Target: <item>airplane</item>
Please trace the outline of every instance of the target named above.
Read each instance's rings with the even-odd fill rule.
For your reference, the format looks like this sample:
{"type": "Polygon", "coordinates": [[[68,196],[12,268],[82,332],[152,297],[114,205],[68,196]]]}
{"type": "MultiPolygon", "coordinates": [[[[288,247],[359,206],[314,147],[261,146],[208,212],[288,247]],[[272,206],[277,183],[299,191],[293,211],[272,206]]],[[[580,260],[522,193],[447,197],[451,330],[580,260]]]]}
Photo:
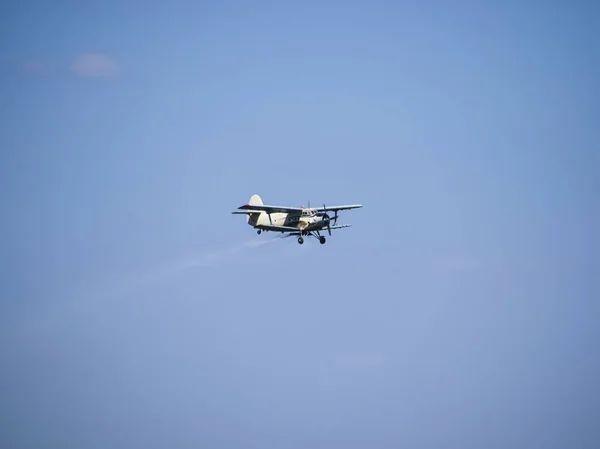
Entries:
{"type": "Polygon", "coordinates": [[[298,244],[304,244],[304,236],[312,236],[318,239],[321,244],[326,243],[326,238],[319,233],[326,228],[330,236],[331,230],[349,227],[351,225],[337,225],[338,211],[347,210],[363,207],[359,204],[348,205],[311,208],[309,203],[307,208],[301,207],[272,206],[264,205],[259,195],[253,194],[248,203],[240,207],[231,214],[246,214],[247,223],[257,229],[257,235],[269,231],[287,233],[291,236],[298,236],[298,244]],[[335,212],[333,218],[326,212],[335,212]]]}

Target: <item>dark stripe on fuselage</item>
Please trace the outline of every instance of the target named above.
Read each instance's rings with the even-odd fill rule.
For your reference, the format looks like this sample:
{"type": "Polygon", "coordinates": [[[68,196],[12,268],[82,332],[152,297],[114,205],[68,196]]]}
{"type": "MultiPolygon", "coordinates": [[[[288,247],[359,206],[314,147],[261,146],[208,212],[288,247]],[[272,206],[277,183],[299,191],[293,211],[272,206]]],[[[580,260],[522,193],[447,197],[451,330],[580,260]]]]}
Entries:
{"type": "Polygon", "coordinates": [[[297,226],[300,220],[301,216],[300,214],[288,214],[285,219],[284,222],[284,226],[298,227],[297,226]]]}
{"type": "Polygon", "coordinates": [[[252,226],[256,226],[260,213],[251,213],[253,214],[249,214],[248,224],[249,224],[252,226]]]}

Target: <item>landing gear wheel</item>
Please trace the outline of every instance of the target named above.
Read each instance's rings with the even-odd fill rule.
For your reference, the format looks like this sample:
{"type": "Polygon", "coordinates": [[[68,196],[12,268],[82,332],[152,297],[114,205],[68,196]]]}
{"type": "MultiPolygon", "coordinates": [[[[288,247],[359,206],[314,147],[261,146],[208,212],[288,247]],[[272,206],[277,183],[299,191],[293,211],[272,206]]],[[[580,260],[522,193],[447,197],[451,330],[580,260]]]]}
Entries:
{"type": "Polygon", "coordinates": [[[304,241],[303,237],[299,236],[301,237],[298,237],[298,242],[299,244],[303,244],[304,242],[304,241]]]}
{"type": "Polygon", "coordinates": [[[320,244],[325,244],[326,242],[326,238],[324,236],[320,236],[319,239],[320,244]]]}
{"type": "Polygon", "coordinates": [[[261,234],[261,230],[259,229],[257,232],[258,236],[259,235],[261,234]]]}

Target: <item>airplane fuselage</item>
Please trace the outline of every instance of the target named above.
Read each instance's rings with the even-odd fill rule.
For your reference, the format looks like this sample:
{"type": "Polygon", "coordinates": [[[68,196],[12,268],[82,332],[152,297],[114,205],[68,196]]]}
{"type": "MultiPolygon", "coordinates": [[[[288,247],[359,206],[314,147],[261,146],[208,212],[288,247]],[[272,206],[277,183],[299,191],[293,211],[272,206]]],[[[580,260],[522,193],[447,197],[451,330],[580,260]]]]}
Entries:
{"type": "Polygon", "coordinates": [[[283,226],[294,227],[300,230],[310,231],[323,229],[327,227],[327,221],[323,216],[314,214],[312,215],[295,214],[278,212],[269,214],[264,212],[257,214],[251,214],[248,224],[254,227],[269,226],[283,226]]]}

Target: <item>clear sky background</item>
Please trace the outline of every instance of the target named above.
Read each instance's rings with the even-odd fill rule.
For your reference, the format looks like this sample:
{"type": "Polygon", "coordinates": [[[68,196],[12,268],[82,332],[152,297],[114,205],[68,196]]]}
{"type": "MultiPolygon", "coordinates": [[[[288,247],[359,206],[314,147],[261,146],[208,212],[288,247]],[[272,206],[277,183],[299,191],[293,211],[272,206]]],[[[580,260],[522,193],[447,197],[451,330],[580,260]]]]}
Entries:
{"type": "Polygon", "coordinates": [[[0,7],[0,265],[0,446],[4,448],[399,448],[597,448],[600,442],[600,305],[600,127],[599,7],[593,1],[423,2],[362,1],[146,2],[6,1],[0,7]],[[362,203],[365,208],[340,214],[340,221],[354,226],[335,232],[325,245],[256,234],[234,210],[258,192],[266,204],[306,205],[362,203]]]}

